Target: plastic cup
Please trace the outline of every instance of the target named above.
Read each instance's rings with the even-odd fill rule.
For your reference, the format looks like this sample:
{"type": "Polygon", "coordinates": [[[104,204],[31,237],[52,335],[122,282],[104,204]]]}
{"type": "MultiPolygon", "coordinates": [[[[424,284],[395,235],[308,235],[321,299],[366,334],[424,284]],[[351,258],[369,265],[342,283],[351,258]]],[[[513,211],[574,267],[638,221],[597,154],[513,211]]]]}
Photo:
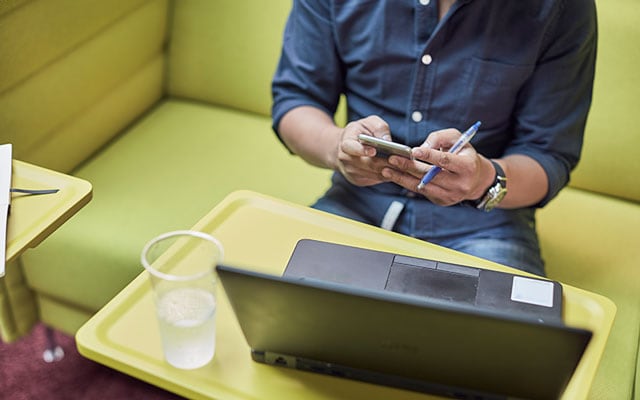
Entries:
{"type": "Polygon", "coordinates": [[[215,352],[215,316],[216,312],[215,267],[223,259],[223,247],[217,239],[205,233],[194,231],[173,231],[161,235],[148,242],[142,250],[141,259],[142,265],[149,273],[153,290],[156,312],[165,360],[174,367],[185,369],[194,369],[206,365],[213,359],[215,352]]]}

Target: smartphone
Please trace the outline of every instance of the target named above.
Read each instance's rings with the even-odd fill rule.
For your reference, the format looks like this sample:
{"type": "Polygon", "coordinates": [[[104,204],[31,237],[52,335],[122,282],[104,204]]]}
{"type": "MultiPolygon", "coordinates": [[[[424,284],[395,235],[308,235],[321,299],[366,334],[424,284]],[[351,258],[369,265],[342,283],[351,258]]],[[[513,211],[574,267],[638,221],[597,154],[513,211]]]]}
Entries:
{"type": "Polygon", "coordinates": [[[375,156],[387,157],[391,155],[397,155],[405,157],[411,159],[413,159],[410,147],[405,145],[385,140],[379,138],[364,134],[360,134],[358,138],[361,143],[377,148],[377,155],[375,156]]]}

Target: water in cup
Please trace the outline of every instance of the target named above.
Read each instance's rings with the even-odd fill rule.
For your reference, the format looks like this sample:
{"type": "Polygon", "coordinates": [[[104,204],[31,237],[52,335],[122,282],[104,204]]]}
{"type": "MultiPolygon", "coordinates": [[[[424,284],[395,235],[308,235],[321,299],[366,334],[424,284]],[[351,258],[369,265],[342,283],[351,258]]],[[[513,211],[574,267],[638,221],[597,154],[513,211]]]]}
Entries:
{"type": "Polygon", "coordinates": [[[162,338],[165,355],[165,359],[173,366],[184,369],[192,369],[201,367],[208,363],[215,352],[215,312],[216,308],[215,299],[211,293],[201,289],[191,288],[179,288],[167,292],[158,299],[157,311],[160,328],[163,333],[162,338]]]}

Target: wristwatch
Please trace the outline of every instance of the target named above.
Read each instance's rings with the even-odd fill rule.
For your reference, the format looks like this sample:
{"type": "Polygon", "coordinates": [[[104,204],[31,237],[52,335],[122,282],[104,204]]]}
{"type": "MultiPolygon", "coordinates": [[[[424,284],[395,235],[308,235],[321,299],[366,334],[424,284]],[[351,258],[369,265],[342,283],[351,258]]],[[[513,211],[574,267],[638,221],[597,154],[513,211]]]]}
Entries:
{"type": "Polygon", "coordinates": [[[496,172],[494,181],[480,199],[474,201],[475,208],[488,212],[495,208],[500,203],[507,193],[507,179],[503,170],[499,164],[492,160],[490,160],[496,172]]]}

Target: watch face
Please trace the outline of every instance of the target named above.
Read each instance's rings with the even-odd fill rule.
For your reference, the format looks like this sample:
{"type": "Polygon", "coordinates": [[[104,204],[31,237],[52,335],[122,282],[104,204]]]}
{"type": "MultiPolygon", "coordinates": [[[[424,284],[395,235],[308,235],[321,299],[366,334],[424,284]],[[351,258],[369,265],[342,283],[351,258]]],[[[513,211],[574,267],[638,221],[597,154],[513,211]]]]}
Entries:
{"type": "Polygon", "coordinates": [[[501,167],[496,163],[492,161],[496,170],[496,179],[493,185],[489,187],[489,188],[485,194],[475,207],[486,212],[490,211],[496,207],[503,199],[507,192],[507,180],[501,167]]]}
{"type": "Polygon", "coordinates": [[[498,184],[491,190],[490,197],[487,201],[484,207],[484,211],[490,211],[496,207],[502,200],[505,196],[507,192],[506,188],[504,188],[498,184]]]}
{"type": "Polygon", "coordinates": [[[499,177],[498,180],[494,186],[490,188],[487,194],[487,198],[483,208],[486,211],[490,211],[498,205],[506,195],[507,191],[506,187],[502,185],[499,177]]]}

